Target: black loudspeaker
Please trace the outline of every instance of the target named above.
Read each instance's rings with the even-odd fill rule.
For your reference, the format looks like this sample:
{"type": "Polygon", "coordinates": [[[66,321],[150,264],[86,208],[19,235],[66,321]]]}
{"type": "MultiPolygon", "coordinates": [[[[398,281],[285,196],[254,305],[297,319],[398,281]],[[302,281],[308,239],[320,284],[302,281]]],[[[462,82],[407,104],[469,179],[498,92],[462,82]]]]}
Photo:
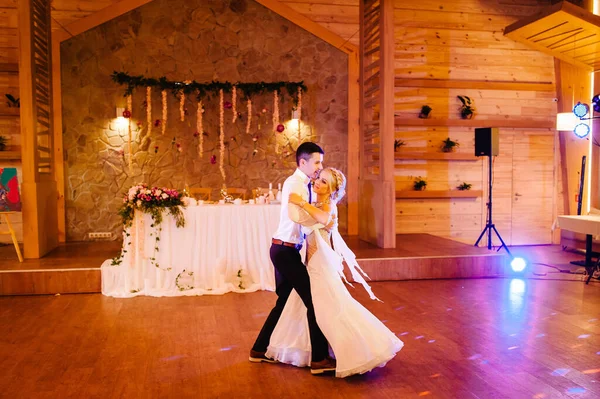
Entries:
{"type": "Polygon", "coordinates": [[[499,133],[498,128],[475,128],[475,156],[499,156],[499,133]]]}

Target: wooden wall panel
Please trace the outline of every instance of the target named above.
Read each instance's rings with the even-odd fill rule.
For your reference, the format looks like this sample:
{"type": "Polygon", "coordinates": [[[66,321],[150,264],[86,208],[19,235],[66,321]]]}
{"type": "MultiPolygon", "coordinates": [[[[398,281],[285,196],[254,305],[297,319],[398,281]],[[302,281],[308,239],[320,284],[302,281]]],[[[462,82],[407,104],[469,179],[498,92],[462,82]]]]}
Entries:
{"type": "MultiPolygon", "coordinates": [[[[459,152],[474,154],[474,125],[461,127],[458,95],[472,97],[476,110],[475,121],[481,121],[481,127],[493,127],[494,121],[521,121],[528,128],[500,129],[500,155],[493,160],[493,221],[505,242],[511,244],[550,243],[554,195],[554,132],[547,128],[537,128],[536,123],[553,126],[556,113],[555,91],[545,89],[555,87],[554,61],[552,57],[536,51],[503,36],[503,28],[524,16],[532,15],[549,2],[541,0],[510,2],[499,0],[494,1],[460,0],[449,2],[430,0],[415,2],[395,0],[395,66],[397,83],[395,91],[396,138],[406,142],[397,152],[438,152],[442,140],[448,137],[460,143],[459,152]],[[423,104],[433,107],[431,117],[436,123],[423,127],[401,126],[410,119],[417,118],[423,104]],[[503,83],[513,83],[515,90],[505,89],[503,83]],[[449,119],[459,126],[452,127],[444,126],[449,119]]],[[[483,196],[475,199],[459,199],[397,200],[397,233],[414,232],[435,234],[473,244],[485,226],[487,214],[488,158],[484,157],[476,161],[436,160],[396,160],[396,184],[399,189],[410,189],[414,176],[421,176],[428,181],[427,190],[442,190],[455,188],[457,182],[465,181],[473,185],[473,190],[483,190],[483,196]]]]}

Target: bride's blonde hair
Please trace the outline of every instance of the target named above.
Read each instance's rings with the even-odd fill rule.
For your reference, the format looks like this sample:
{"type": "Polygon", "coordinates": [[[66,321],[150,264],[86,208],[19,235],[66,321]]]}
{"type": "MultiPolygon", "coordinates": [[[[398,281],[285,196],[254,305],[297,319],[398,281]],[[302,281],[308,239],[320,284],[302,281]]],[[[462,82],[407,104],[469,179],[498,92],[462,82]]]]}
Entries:
{"type": "Polygon", "coordinates": [[[339,202],[345,194],[346,178],[343,173],[339,169],[328,167],[322,170],[328,170],[332,177],[328,182],[329,184],[331,200],[335,203],[339,202]]]}

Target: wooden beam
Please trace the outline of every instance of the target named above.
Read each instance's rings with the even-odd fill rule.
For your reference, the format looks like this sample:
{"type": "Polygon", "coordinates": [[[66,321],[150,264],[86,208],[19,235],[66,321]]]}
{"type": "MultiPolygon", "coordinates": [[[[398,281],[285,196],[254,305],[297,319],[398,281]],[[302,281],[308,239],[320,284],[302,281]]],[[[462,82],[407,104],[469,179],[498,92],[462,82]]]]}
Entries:
{"type": "Polygon", "coordinates": [[[535,14],[529,17],[523,18],[512,24],[506,27],[504,31],[504,36],[527,25],[538,20],[554,13],[560,11],[563,5],[562,3],[558,3],[553,5],[546,7],[535,14]]]}
{"type": "Polygon", "coordinates": [[[62,124],[62,103],[61,70],[60,45],[60,39],[53,34],[52,39],[52,101],[54,113],[53,123],[54,153],[54,168],[57,191],[57,205],[58,241],[62,243],[66,242],[66,218],[65,195],[65,185],[64,162],[62,124]]]}
{"type": "MultiPolygon", "coordinates": [[[[38,150],[38,133],[43,119],[39,117],[42,107],[37,100],[42,84],[39,80],[40,72],[43,67],[43,61],[50,62],[52,58],[52,48],[37,49],[34,45],[34,37],[39,36],[45,40],[50,40],[51,36],[49,24],[50,20],[50,0],[42,0],[38,3],[44,8],[43,14],[34,16],[33,9],[33,0],[20,0],[18,5],[20,49],[19,62],[20,120],[22,151],[22,169],[23,181],[21,186],[22,194],[22,202],[24,257],[28,259],[40,258],[55,248],[58,242],[57,238],[56,201],[56,183],[52,174],[44,173],[38,150]],[[44,21],[48,23],[46,30],[42,32],[34,31],[34,23],[40,27],[44,21]]],[[[49,107],[50,122],[53,114],[52,107],[49,107]]],[[[44,74],[52,74],[47,69],[44,74]]],[[[51,81],[47,89],[51,90],[51,81]]]]}
{"type": "Polygon", "coordinates": [[[348,54],[348,125],[347,174],[348,212],[347,235],[357,235],[359,222],[359,177],[360,165],[358,161],[360,155],[359,150],[359,142],[360,138],[359,125],[359,117],[360,113],[359,104],[359,93],[360,89],[359,82],[359,56],[358,52],[353,52],[348,54]]]}
{"type": "Polygon", "coordinates": [[[355,45],[321,25],[313,21],[309,18],[277,0],[255,0],[255,1],[285,18],[321,39],[348,54],[355,52],[358,53],[358,49],[355,45]]]}
{"type": "Polygon", "coordinates": [[[60,30],[53,32],[59,41],[59,43],[79,34],[94,28],[99,25],[115,18],[152,1],[153,0],[123,0],[113,4],[85,17],[75,21],[65,26],[60,30]]]}

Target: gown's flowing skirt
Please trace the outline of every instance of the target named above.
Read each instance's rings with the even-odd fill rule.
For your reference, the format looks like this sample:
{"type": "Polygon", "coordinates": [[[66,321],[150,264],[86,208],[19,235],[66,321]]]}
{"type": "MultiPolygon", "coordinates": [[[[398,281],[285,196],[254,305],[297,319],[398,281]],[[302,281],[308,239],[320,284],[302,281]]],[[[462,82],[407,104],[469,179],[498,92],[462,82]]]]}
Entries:
{"type": "MultiPolygon", "coordinates": [[[[342,267],[342,258],[334,252],[316,230],[310,237],[309,245],[317,245],[317,249],[310,259],[308,265],[313,303],[318,324],[329,343],[337,360],[336,377],[344,377],[354,374],[361,374],[378,367],[382,367],[400,351],[404,344],[383,323],[352,297],[340,277],[339,271],[342,267]]],[[[292,291],[272,336],[266,355],[279,361],[301,367],[310,365],[311,349],[306,309],[296,291],[292,291]]]]}

